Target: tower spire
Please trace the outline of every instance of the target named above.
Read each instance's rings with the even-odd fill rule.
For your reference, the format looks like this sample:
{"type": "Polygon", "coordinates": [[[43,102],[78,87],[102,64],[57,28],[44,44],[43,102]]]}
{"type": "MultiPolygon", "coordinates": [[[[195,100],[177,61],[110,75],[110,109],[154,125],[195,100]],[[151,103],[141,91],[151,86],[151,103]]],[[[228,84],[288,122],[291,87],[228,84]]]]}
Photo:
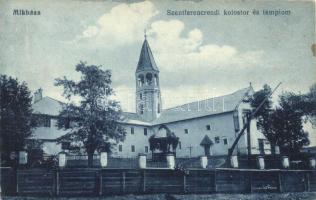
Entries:
{"type": "Polygon", "coordinates": [[[145,38],[142,46],[140,55],[136,71],[151,70],[159,71],[157,66],[156,64],[150,48],[149,45],[149,44],[146,38],[147,38],[146,30],[144,30],[144,36],[145,38]]]}

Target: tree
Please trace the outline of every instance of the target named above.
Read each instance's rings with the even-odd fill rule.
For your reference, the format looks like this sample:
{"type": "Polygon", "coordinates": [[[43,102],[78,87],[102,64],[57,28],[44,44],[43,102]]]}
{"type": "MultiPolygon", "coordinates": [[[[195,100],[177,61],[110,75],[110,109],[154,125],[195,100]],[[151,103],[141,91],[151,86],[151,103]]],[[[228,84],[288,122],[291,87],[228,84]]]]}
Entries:
{"type": "MultiPolygon", "coordinates": [[[[280,146],[282,153],[297,153],[305,145],[309,144],[308,135],[303,129],[303,112],[301,112],[293,102],[294,97],[296,98],[296,102],[298,101],[296,96],[292,93],[285,93],[279,96],[279,104],[276,108],[272,109],[272,102],[270,97],[254,117],[257,119],[257,126],[270,142],[273,151],[275,145],[280,146]]],[[[271,89],[268,85],[264,85],[263,89],[256,92],[253,96],[251,101],[251,105],[254,110],[271,91],[271,89]]]]}
{"type": "Polygon", "coordinates": [[[289,98],[291,98],[291,94],[285,93],[279,97],[279,104],[274,111],[271,116],[271,131],[276,137],[276,143],[280,146],[282,153],[298,153],[300,149],[304,146],[309,144],[308,133],[303,130],[303,114],[295,107],[290,103],[289,98]]]}
{"type": "Polygon", "coordinates": [[[12,78],[5,75],[0,75],[0,85],[1,91],[0,95],[1,103],[1,111],[0,115],[1,123],[0,127],[1,133],[1,155],[2,161],[6,162],[10,160],[10,153],[25,149],[26,138],[30,137],[32,132],[32,128],[34,124],[32,120],[32,107],[31,109],[32,99],[31,94],[25,82],[20,83],[17,79],[12,78]]]}
{"type": "MultiPolygon", "coordinates": [[[[257,126],[262,132],[269,141],[271,144],[271,148],[273,152],[275,148],[274,148],[277,142],[277,135],[272,131],[271,126],[272,123],[271,118],[273,111],[272,107],[273,101],[272,103],[271,97],[269,97],[258,111],[254,117],[256,118],[257,122],[257,126]]],[[[254,94],[250,102],[252,109],[256,109],[271,92],[272,91],[270,86],[266,84],[265,84],[262,89],[254,93],[254,94]]]]}
{"type": "Polygon", "coordinates": [[[90,168],[93,163],[93,155],[95,151],[103,149],[109,152],[113,146],[119,142],[124,140],[126,133],[124,128],[118,123],[121,118],[121,108],[118,102],[110,99],[114,92],[111,86],[111,71],[107,70],[102,70],[100,66],[88,65],[84,61],[76,65],[76,71],[82,74],[79,81],[68,80],[66,77],[56,79],[55,85],[64,87],[63,94],[69,101],[74,98],[79,97],[80,101],[78,106],[73,103],[66,104],[59,115],[58,124],[59,128],[68,128],[70,120],[72,126],[68,133],[60,139],[65,140],[77,142],[77,143],[81,141],[88,155],[88,164],[90,168]]]}
{"type": "Polygon", "coordinates": [[[308,92],[305,94],[298,94],[290,93],[288,96],[289,103],[299,111],[311,122],[314,127],[316,127],[316,84],[313,84],[310,88],[309,92],[308,92]]]}

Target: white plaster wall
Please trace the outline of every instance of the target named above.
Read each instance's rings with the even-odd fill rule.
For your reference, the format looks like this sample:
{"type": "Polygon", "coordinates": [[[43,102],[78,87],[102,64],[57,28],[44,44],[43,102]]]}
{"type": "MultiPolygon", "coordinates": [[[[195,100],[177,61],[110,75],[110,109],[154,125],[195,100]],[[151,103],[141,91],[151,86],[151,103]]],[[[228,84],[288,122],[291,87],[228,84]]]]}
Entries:
{"type": "MultiPolygon", "coordinates": [[[[51,119],[51,126],[49,127],[36,127],[33,131],[33,135],[31,136],[35,139],[55,139],[67,133],[67,131],[62,129],[59,130],[56,125],[57,124],[57,120],[55,119],[51,119]]],[[[61,145],[56,143],[57,142],[49,141],[45,141],[42,146],[42,148],[45,154],[54,155],[58,154],[62,149],[61,150],[61,145]]]]}
{"type": "Polygon", "coordinates": [[[151,154],[148,140],[149,138],[153,133],[152,134],[152,129],[149,127],[147,127],[147,136],[144,135],[144,126],[134,125],[125,124],[123,125],[126,130],[126,137],[124,142],[122,142],[118,143],[116,147],[113,151],[113,152],[112,156],[119,157],[134,157],[138,156],[139,153],[145,153],[145,146],[148,146],[148,154],[151,154]],[[135,152],[131,152],[131,146],[134,145],[135,147],[135,152]],[[134,134],[131,134],[131,127],[134,127],[134,134]],[[119,145],[122,145],[122,152],[119,152],[119,145]]]}
{"type": "Polygon", "coordinates": [[[33,138],[36,139],[55,139],[61,136],[62,136],[67,133],[67,130],[59,129],[57,128],[56,123],[57,125],[57,120],[55,119],[51,119],[51,126],[49,127],[36,127],[33,131],[33,138]]]}
{"type": "MultiPolygon", "coordinates": [[[[171,131],[175,133],[181,143],[181,150],[178,145],[177,152],[177,157],[190,157],[190,146],[191,148],[191,156],[194,157],[204,155],[204,148],[200,144],[205,135],[208,135],[210,139],[214,142],[214,144],[211,148],[211,152],[215,155],[226,155],[231,144],[233,143],[235,135],[234,128],[233,118],[232,112],[224,113],[217,115],[210,116],[188,120],[175,122],[166,124],[171,131]],[[215,143],[215,136],[220,138],[220,143],[215,143]],[[223,139],[228,138],[228,144],[224,145],[223,139]],[[211,130],[207,130],[206,125],[211,125],[211,130]],[[189,133],[185,135],[184,129],[188,129],[189,133]]],[[[157,131],[160,126],[155,126],[153,131],[157,131]]]]}

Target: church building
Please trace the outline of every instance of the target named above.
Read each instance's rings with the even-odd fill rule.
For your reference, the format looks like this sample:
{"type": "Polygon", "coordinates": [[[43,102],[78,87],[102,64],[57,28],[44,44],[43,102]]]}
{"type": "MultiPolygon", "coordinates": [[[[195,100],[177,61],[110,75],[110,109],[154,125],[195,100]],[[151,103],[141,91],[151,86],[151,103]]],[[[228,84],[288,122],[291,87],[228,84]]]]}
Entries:
{"type": "MultiPolygon", "coordinates": [[[[254,92],[251,85],[226,95],[203,100],[189,103],[166,109],[163,109],[159,76],[164,74],[159,74],[159,68],[156,64],[148,42],[146,36],[141,49],[139,60],[135,72],[136,94],[136,109],[134,113],[124,112],[121,123],[125,128],[127,133],[125,141],[118,144],[112,155],[114,157],[134,157],[141,153],[147,154],[151,156],[149,141],[150,137],[160,138],[165,137],[170,132],[177,137],[179,142],[175,150],[177,157],[195,157],[205,155],[227,155],[229,149],[246,121],[246,115],[250,110],[249,98],[254,92]]],[[[66,131],[58,129],[55,125],[57,121],[57,117],[62,108],[63,103],[49,97],[42,97],[42,91],[38,90],[34,95],[35,99],[33,106],[34,114],[40,116],[44,119],[42,124],[34,130],[34,139],[43,141],[43,150],[48,154],[56,154],[61,151],[61,145],[57,145],[55,140],[66,133],[66,131]]],[[[252,120],[250,127],[250,134],[251,154],[271,154],[270,145],[262,133],[258,130],[256,121],[252,120]]],[[[247,154],[247,134],[244,134],[240,139],[236,149],[237,153],[242,154],[247,154]]]]}

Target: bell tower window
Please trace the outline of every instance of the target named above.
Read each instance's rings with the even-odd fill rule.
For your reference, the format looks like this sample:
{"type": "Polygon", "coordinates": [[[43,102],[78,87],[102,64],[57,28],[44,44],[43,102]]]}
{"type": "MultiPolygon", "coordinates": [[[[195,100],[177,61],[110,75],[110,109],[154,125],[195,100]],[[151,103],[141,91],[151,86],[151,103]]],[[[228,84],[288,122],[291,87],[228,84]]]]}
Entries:
{"type": "Polygon", "coordinates": [[[138,86],[141,87],[143,86],[144,82],[144,75],[140,74],[138,77],[138,86]]]}
{"type": "Polygon", "coordinates": [[[157,83],[159,83],[157,74],[155,74],[154,77],[154,84],[157,85],[159,84],[157,83]]]}
{"type": "Polygon", "coordinates": [[[152,80],[153,78],[151,73],[147,73],[146,76],[146,83],[147,85],[151,85],[152,84],[152,80]]]}

